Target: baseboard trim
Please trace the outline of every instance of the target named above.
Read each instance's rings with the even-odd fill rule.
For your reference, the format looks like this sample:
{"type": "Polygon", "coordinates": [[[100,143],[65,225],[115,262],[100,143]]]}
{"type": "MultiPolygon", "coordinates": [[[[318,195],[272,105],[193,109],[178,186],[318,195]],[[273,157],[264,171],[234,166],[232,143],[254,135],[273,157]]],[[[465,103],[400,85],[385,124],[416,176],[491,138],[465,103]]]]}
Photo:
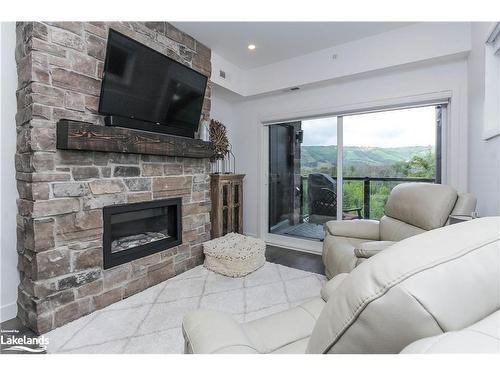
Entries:
{"type": "Polygon", "coordinates": [[[17,305],[16,301],[5,305],[2,305],[0,311],[0,322],[4,322],[11,319],[15,318],[17,315],[17,305]]]}
{"type": "Polygon", "coordinates": [[[289,250],[305,253],[308,253],[316,255],[321,255],[322,253],[323,252],[313,249],[307,249],[295,247],[289,245],[285,245],[280,243],[267,242],[266,244],[272,246],[274,246],[282,248],[289,250]]]}
{"type": "MultiPolygon", "coordinates": [[[[268,234],[267,238],[263,238],[267,245],[274,246],[288,249],[300,252],[309,253],[317,255],[321,255],[323,242],[319,241],[310,240],[295,238],[288,236],[284,236],[272,234],[268,234]]],[[[246,232],[244,232],[244,235],[256,238],[260,238],[257,234],[246,232]]]]}
{"type": "Polygon", "coordinates": [[[279,247],[312,254],[321,255],[323,242],[318,241],[314,241],[278,235],[268,234],[265,240],[267,245],[275,246],[279,247]]]}

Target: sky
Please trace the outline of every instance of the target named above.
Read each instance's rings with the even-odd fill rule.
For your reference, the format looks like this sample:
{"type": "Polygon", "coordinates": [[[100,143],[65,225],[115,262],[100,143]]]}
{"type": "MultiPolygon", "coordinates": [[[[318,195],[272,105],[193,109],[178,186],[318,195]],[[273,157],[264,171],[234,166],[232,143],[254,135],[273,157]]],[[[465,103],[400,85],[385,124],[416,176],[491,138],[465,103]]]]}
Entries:
{"type": "MultiPolygon", "coordinates": [[[[344,146],[381,147],[434,146],[436,138],[435,133],[435,106],[371,113],[344,117],[344,146]]],[[[337,145],[336,117],[301,121],[304,134],[302,146],[314,145],[337,145]]]]}

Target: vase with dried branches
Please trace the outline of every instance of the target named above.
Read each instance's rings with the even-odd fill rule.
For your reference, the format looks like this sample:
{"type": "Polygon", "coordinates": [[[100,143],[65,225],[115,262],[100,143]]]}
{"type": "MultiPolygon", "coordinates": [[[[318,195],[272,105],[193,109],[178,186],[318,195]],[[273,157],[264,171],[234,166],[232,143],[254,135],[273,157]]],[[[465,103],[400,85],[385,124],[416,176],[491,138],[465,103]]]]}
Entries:
{"type": "Polygon", "coordinates": [[[212,142],[214,146],[214,154],[211,159],[212,163],[212,173],[235,173],[235,158],[232,152],[232,146],[229,142],[227,136],[227,130],[224,124],[216,120],[212,119],[209,126],[209,136],[210,142],[212,142]]]}

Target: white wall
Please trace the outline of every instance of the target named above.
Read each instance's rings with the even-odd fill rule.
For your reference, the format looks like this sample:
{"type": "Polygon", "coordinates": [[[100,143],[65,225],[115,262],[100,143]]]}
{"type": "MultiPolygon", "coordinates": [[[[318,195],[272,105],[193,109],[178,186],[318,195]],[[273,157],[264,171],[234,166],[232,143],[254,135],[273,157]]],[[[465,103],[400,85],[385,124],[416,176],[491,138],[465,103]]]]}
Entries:
{"type": "Polygon", "coordinates": [[[212,82],[233,92],[238,93],[245,93],[247,90],[247,75],[246,71],[233,64],[212,50],[211,59],[212,66],[211,79],[212,82]],[[223,78],[219,75],[221,70],[225,72],[225,78],[223,78]]]}
{"type": "Polygon", "coordinates": [[[333,47],[282,61],[248,70],[242,70],[237,67],[214,52],[212,60],[212,81],[243,96],[253,96],[282,90],[292,87],[323,83],[336,79],[351,77],[358,75],[411,64],[440,59],[444,57],[461,55],[465,56],[470,49],[470,23],[444,22],[438,23],[426,22],[400,28],[333,47]],[[227,79],[220,79],[219,74],[220,68],[228,73],[227,79]],[[331,58],[335,54],[337,59],[331,58]]]}
{"type": "Polygon", "coordinates": [[[485,56],[485,42],[492,25],[491,23],[473,23],[471,31],[472,39],[472,49],[468,61],[468,76],[469,134],[469,165],[468,174],[470,191],[478,197],[478,212],[480,216],[500,215],[500,135],[487,141],[482,140],[484,116],[485,56]]]}
{"type": "Polygon", "coordinates": [[[1,94],[0,98],[1,106],[1,169],[0,173],[1,205],[0,221],[1,225],[1,279],[0,296],[1,304],[0,321],[4,321],[15,317],[17,312],[16,302],[17,298],[17,288],[19,281],[17,266],[16,237],[16,200],[18,196],[16,187],[14,157],[16,150],[16,128],[15,123],[16,103],[17,75],[14,55],[16,38],[14,22],[2,22],[0,34],[1,38],[1,94]]]}
{"type": "MultiPolygon", "coordinates": [[[[245,191],[244,208],[244,231],[249,234],[264,235],[261,220],[267,215],[263,206],[265,192],[262,188],[266,182],[261,172],[266,168],[263,162],[265,145],[262,128],[262,121],[299,118],[303,116],[326,114],[348,108],[365,107],[381,101],[418,100],[423,94],[448,92],[452,96],[450,109],[451,113],[447,139],[447,156],[451,164],[447,172],[447,181],[460,190],[467,190],[467,130],[466,126],[467,114],[467,67],[465,59],[384,72],[369,77],[347,80],[325,86],[246,100],[232,105],[234,124],[231,128],[231,140],[237,160],[238,172],[247,173],[244,186],[245,191]]],[[[216,97],[213,103],[213,111],[217,114],[218,101],[216,97]]],[[[215,90],[213,95],[217,97],[219,91],[215,90]]]]}
{"type": "Polygon", "coordinates": [[[249,95],[284,89],[295,86],[299,86],[390,68],[467,52],[470,48],[470,27],[468,23],[421,23],[383,33],[285,61],[253,69],[250,73],[252,84],[247,84],[249,95]],[[331,59],[333,54],[337,55],[336,60],[331,59]]]}
{"type": "Polygon", "coordinates": [[[223,123],[226,127],[229,139],[231,140],[233,137],[233,133],[237,127],[237,126],[234,108],[234,104],[230,100],[226,98],[227,94],[224,89],[218,86],[214,85],[212,90],[211,107],[211,111],[210,115],[211,119],[214,119],[223,123]]]}

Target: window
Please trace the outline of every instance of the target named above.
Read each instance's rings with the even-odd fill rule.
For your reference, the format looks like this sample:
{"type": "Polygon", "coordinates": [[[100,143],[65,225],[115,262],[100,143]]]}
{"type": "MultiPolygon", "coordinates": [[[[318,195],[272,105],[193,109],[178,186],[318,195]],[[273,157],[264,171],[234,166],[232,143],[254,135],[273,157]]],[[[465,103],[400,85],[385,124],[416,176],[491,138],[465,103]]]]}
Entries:
{"type": "Polygon", "coordinates": [[[440,182],[440,166],[438,154],[436,147],[440,123],[435,120],[441,116],[441,106],[427,106],[425,107],[404,109],[363,114],[343,117],[343,206],[344,210],[363,207],[363,218],[380,219],[383,215],[388,196],[393,187],[402,182],[440,182]]]}

